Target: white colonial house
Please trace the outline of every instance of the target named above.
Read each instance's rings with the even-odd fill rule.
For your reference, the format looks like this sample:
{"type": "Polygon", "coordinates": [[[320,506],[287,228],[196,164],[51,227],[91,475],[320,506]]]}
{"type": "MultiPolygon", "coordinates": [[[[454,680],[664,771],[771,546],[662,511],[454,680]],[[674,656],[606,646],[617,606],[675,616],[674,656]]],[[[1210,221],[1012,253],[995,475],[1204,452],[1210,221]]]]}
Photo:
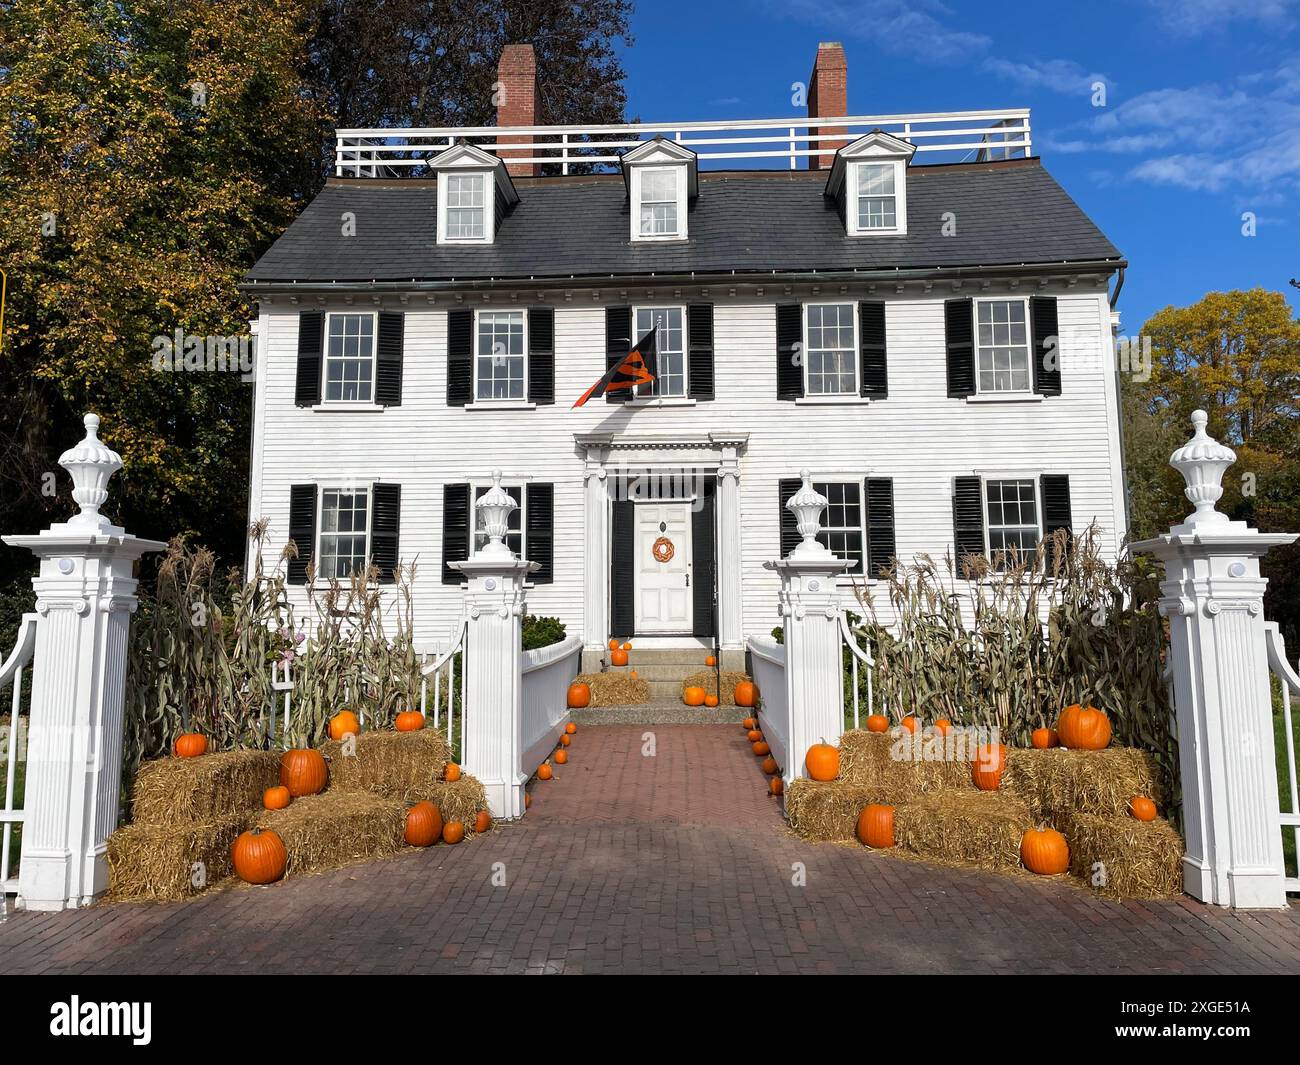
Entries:
{"type": "Polygon", "coordinates": [[[589,668],[613,635],[645,645],[720,646],[725,665],[738,664],[747,638],[778,625],[776,575],[764,566],[798,541],[786,503],[804,467],[828,501],[821,538],[853,564],[842,585],[871,580],[888,560],[1029,546],[1054,529],[1099,526],[1112,555],[1126,529],[1112,309],[1125,261],[1033,155],[1027,110],[848,117],[842,49],[822,44],[813,70],[807,118],[582,128],[535,125],[531,47],[507,48],[500,75],[511,89],[496,126],[456,130],[339,130],[336,176],[247,275],[246,288],[258,301],[258,357],[250,515],[271,520],[270,553],[292,537],[300,551],[289,578],[341,577],[372,560],[387,581],[396,563],[416,563],[416,631],[433,640],[462,610],[462,575],[447,564],[466,558],[477,536],[473,505],[497,472],[518,503],[508,546],[540,565],[530,580],[529,612],[558,616],[583,639],[589,668]],[[658,347],[655,382],[572,409],[575,400],[652,328],[658,347]]]}

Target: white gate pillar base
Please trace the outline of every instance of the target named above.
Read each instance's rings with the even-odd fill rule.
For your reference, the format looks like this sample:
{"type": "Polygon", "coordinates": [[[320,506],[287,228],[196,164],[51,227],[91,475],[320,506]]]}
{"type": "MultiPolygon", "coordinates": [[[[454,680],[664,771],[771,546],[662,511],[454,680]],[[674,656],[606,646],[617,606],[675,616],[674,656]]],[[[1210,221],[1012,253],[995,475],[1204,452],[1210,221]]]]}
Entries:
{"type": "Polygon", "coordinates": [[[82,509],[73,518],[35,535],[4,536],[6,544],[31,549],[41,561],[33,583],[39,616],[33,660],[22,858],[19,869],[19,906],[31,910],[54,911],[90,904],[108,888],[106,841],[118,823],[129,615],[136,609],[134,565],[144,553],[165,549],[165,543],[136,538],[97,513],[107,497],[107,480],[121,465],[121,459],[97,440],[98,417],[86,415],[87,438],[59,459],[74,477],[74,497],[82,509]]]}
{"type": "Polygon", "coordinates": [[[1159,610],[1170,619],[1172,668],[1185,832],[1184,886],[1189,895],[1213,904],[1241,908],[1285,908],[1285,878],[1270,685],[1264,630],[1263,597],[1267,582],[1259,573],[1259,560],[1270,548],[1294,542],[1296,535],[1262,533],[1215,510],[1223,471],[1237,458],[1232,451],[1205,435],[1206,414],[1199,410],[1191,416],[1197,435],[1170,459],[1187,480],[1186,495],[1198,508],[1185,522],[1152,539],[1132,545],[1132,550],[1152,553],[1166,568],[1159,610]]]}

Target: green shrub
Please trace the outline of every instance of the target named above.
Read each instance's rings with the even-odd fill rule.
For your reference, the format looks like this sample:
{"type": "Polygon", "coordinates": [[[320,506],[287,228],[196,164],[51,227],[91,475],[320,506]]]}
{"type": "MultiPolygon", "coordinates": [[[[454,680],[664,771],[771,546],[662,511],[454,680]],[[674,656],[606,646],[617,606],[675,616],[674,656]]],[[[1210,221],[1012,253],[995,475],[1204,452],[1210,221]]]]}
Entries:
{"type": "Polygon", "coordinates": [[[525,615],[522,622],[522,649],[526,651],[546,647],[563,641],[566,637],[566,626],[557,618],[532,615],[525,615]]]}

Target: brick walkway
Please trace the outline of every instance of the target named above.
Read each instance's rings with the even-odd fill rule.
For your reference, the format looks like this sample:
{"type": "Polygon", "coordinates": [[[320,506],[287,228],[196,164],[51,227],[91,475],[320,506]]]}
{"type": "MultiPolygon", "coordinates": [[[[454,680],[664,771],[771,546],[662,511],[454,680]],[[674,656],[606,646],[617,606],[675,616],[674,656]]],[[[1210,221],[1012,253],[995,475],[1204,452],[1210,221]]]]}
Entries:
{"type": "Polygon", "coordinates": [[[935,867],[842,846],[808,844],[786,835],[774,801],[764,797],[762,775],[736,726],[615,726],[582,729],[573,746],[573,762],[537,790],[527,821],[458,848],[440,847],[264,888],[221,889],[188,904],[122,904],[54,915],[18,914],[0,927],[0,972],[713,972],[1045,972],[1209,973],[1300,972],[1300,911],[1236,916],[1189,902],[1111,904],[1064,884],[935,867]],[[792,864],[806,865],[807,886],[792,886],[792,864]],[[656,756],[641,755],[643,732],[654,733],[656,756]],[[507,886],[492,886],[494,864],[503,863],[507,886]]]}

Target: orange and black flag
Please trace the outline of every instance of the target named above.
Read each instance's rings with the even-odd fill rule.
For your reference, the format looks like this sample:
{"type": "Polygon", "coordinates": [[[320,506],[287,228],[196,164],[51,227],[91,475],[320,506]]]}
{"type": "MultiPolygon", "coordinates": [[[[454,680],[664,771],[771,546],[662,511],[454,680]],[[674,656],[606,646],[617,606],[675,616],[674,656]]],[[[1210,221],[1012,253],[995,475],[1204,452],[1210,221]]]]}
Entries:
{"type": "Polygon", "coordinates": [[[617,362],[573,404],[573,409],[582,406],[591,398],[598,398],[608,392],[632,389],[641,384],[648,384],[655,380],[657,349],[656,330],[651,328],[622,359],[617,362]]]}

